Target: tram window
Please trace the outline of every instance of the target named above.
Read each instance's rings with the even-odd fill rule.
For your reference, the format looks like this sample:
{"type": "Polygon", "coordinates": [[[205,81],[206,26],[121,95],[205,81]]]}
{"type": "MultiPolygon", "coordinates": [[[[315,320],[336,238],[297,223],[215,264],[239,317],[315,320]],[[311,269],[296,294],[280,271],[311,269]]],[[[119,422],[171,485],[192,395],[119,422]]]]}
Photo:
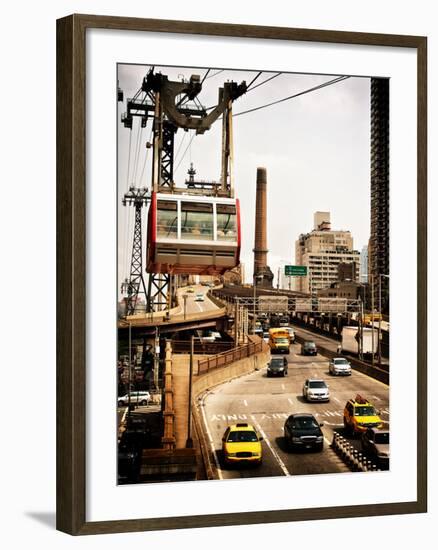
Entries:
{"type": "Polygon", "coordinates": [[[186,239],[201,240],[213,240],[213,205],[211,204],[185,202],[181,202],[181,236],[186,239]]]}
{"type": "Polygon", "coordinates": [[[235,205],[223,205],[218,204],[216,208],[217,208],[217,239],[223,241],[236,241],[236,209],[235,205]]]}
{"type": "Polygon", "coordinates": [[[157,200],[157,236],[167,238],[177,238],[177,203],[174,201],[157,200]]]}

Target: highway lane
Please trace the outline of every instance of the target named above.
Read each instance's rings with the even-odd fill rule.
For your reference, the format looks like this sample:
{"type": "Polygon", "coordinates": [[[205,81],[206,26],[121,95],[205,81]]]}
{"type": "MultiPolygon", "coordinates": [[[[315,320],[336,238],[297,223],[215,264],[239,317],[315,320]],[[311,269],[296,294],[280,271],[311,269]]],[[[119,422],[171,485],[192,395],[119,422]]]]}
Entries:
{"type": "Polygon", "coordinates": [[[260,370],[212,389],[203,399],[203,414],[207,427],[208,434],[215,452],[219,478],[229,478],[347,472],[347,468],[329,446],[335,430],[343,434],[343,409],[347,400],[359,393],[370,399],[381,412],[382,418],[388,426],[389,420],[389,387],[354,370],[351,377],[336,378],[328,374],[328,360],[320,355],[314,357],[300,356],[300,345],[293,345],[288,359],[289,367],[289,376],[282,378],[266,378],[266,366],[260,370]],[[263,464],[259,467],[225,467],[221,455],[221,439],[227,425],[240,421],[252,423],[263,435],[263,464]],[[289,415],[298,412],[312,412],[324,425],[325,447],[322,453],[316,452],[288,452],[285,447],[283,436],[283,425],[289,415]],[[307,403],[302,396],[302,388],[305,378],[324,378],[330,386],[331,400],[327,403],[307,403]]]}
{"type": "Polygon", "coordinates": [[[207,295],[209,288],[201,285],[192,285],[193,293],[187,293],[187,287],[180,289],[178,293],[180,295],[178,301],[182,309],[181,310],[183,313],[184,301],[182,295],[187,295],[186,310],[186,314],[194,314],[202,312],[211,312],[219,308],[207,295]],[[200,295],[201,293],[203,297],[203,301],[196,301],[196,295],[200,295]]]}

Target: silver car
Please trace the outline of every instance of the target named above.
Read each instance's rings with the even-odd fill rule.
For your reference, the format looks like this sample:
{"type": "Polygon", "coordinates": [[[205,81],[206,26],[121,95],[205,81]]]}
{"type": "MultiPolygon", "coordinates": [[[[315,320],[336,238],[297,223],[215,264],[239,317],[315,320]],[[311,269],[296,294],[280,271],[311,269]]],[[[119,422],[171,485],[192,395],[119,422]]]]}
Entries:
{"type": "MultiPolygon", "coordinates": [[[[151,397],[150,393],[147,391],[137,391],[133,390],[135,391],[131,391],[130,400],[131,404],[142,405],[147,405],[151,397]]],[[[121,407],[129,405],[129,394],[124,395],[118,398],[118,406],[121,407]]]]}
{"type": "Polygon", "coordinates": [[[328,386],[324,380],[320,379],[307,379],[303,386],[303,397],[308,401],[324,401],[328,402],[330,399],[330,395],[329,391],[328,386]]]}
{"type": "Polygon", "coordinates": [[[330,374],[335,375],[351,375],[352,371],[350,362],[346,359],[341,357],[335,357],[330,361],[329,366],[329,370],[330,374]]]}

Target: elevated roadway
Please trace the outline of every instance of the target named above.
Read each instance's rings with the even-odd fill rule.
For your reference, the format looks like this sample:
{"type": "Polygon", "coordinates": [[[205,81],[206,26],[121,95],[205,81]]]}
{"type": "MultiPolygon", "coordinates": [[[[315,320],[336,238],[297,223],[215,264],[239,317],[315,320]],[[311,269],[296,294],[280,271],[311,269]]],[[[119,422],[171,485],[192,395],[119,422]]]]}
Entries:
{"type": "Polygon", "coordinates": [[[160,327],[161,334],[191,329],[213,327],[217,325],[218,321],[226,317],[226,309],[219,300],[211,299],[208,295],[209,288],[201,285],[192,285],[189,287],[183,287],[177,290],[177,306],[169,310],[165,310],[148,314],[140,314],[129,316],[124,319],[120,319],[118,323],[119,332],[128,331],[130,325],[133,333],[154,334],[156,326],[160,327]],[[185,301],[183,296],[186,296],[185,301]]]}

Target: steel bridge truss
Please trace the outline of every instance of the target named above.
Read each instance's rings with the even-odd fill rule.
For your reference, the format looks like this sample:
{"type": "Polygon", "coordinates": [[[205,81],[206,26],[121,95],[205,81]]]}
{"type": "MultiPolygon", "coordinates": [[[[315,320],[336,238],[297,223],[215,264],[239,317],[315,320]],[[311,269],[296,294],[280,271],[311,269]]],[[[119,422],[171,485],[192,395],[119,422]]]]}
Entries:
{"type": "Polygon", "coordinates": [[[280,307],[274,302],[271,307],[268,302],[263,297],[236,297],[226,300],[227,311],[234,312],[236,308],[247,308],[250,315],[254,314],[259,315],[263,313],[269,314],[310,313],[330,314],[357,313],[363,312],[363,302],[359,299],[319,298],[305,298],[287,297],[287,305],[280,307]]]}

